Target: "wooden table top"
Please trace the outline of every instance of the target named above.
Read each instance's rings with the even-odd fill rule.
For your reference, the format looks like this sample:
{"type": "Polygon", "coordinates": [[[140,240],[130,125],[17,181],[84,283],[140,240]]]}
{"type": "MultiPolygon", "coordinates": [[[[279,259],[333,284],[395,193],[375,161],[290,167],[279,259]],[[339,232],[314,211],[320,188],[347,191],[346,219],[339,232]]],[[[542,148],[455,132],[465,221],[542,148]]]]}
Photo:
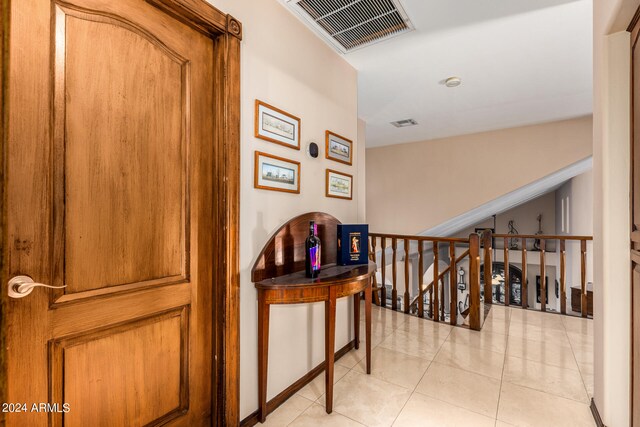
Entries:
{"type": "Polygon", "coordinates": [[[301,271],[265,280],[255,283],[256,288],[268,290],[273,289],[289,289],[301,287],[309,288],[322,287],[363,280],[375,273],[377,267],[374,262],[369,261],[368,264],[341,266],[333,264],[323,267],[318,277],[313,279],[306,277],[305,271],[301,271]]]}
{"type": "MultiPolygon", "coordinates": [[[[586,287],[587,292],[592,292],[593,290],[593,284],[588,283],[587,282],[586,287]]],[[[575,289],[581,291],[581,285],[574,285],[576,286],[571,286],[571,289],[575,289]]]]}

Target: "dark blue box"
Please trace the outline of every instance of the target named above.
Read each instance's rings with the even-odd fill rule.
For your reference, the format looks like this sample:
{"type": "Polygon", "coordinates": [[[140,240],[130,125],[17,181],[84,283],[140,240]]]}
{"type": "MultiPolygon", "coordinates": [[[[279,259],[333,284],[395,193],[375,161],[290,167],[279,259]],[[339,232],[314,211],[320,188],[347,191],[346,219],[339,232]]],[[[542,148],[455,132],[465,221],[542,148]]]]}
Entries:
{"type": "Polygon", "coordinates": [[[345,265],[368,264],[368,224],[337,224],[337,265],[345,265]]]}

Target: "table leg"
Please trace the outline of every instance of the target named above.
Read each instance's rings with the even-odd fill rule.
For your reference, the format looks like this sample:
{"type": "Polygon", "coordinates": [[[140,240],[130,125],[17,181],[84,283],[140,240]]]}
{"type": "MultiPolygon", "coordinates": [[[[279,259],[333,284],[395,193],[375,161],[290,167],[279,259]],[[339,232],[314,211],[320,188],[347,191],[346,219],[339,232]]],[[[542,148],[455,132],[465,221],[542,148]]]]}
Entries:
{"type": "Polygon", "coordinates": [[[371,374],[371,330],[372,312],[371,314],[372,306],[371,307],[372,299],[372,291],[371,280],[369,280],[368,284],[365,290],[365,306],[366,328],[366,366],[367,374],[371,374]]]}
{"type": "Polygon", "coordinates": [[[329,286],[329,299],[325,303],[325,379],[326,401],[326,411],[328,414],[332,413],[333,395],[334,364],[335,346],[335,328],[336,306],[336,286],[329,286]]]}
{"type": "Polygon", "coordinates": [[[360,319],[360,292],[354,294],[354,322],[355,344],[355,350],[359,349],[360,335],[359,331],[360,319]]]}
{"type": "Polygon", "coordinates": [[[259,388],[258,392],[259,396],[259,418],[261,423],[265,422],[267,414],[267,381],[268,359],[269,329],[269,323],[270,305],[264,301],[264,293],[259,290],[258,293],[258,376],[259,388]]]}

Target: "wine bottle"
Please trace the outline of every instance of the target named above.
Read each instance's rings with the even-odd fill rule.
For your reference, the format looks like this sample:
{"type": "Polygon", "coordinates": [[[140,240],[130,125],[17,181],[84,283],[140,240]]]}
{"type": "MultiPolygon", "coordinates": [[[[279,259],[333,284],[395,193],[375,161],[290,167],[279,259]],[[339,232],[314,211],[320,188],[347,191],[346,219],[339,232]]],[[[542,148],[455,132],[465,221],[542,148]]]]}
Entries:
{"type": "Polygon", "coordinates": [[[321,266],[321,242],[317,235],[317,227],[314,221],[310,221],[309,235],[305,242],[305,263],[306,277],[311,278],[316,278],[320,272],[321,266]]]}

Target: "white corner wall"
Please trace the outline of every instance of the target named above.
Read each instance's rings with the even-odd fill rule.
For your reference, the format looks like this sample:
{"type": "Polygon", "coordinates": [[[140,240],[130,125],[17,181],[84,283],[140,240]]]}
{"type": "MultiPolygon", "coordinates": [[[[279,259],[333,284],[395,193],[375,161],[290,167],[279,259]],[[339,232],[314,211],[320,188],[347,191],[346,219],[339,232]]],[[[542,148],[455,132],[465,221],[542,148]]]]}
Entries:
{"type": "MultiPolygon", "coordinates": [[[[310,211],[323,211],[333,215],[343,222],[355,222],[364,219],[362,180],[364,135],[360,135],[357,116],[357,72],[339,55],[318,38],[276,0],[208,0],[217,8],[232,15],[243,24],[243,34],[241,58],[241,151],[240,248],[240,418],[244,419],[258,408],[257,360],[257,295],[250,277],[250,271],[260,251],[270,236],[285,222],[295,216],[310,211]],[[259,99],[301,118],[301,151],[277,145],[254,137],[254,99],[259,99]],[[253,189],[254,154],[258,150],[301,162],[301,195],[253,189]],[[353,140],[355,144],[353,167],[324,159],[325,133],[327,129],[353,140]],[[353,201],[325,198],[325,171],[328,167],[354,175],[353,201]],[[312,141],[319,143],[320,157],[312,160],[306,154],[306,145],[312,141]]],[[[324,360],[324,305],[307,305],[273,306],[271,310],[268,391],[269,400],[324,360]]],[[[351,305],[344,298],[337,303],[336,350],[353,339],[351,305]]]]}
{"type": "Polygon", "coordinates": [[[556,228],[557,234],[568,235],[592,235],[593,231],[593,194],[594,190],[593,181],[593,169],[571,178],[556,190],[556,228]]]}
{"type": "Polygon", "coordinates": [[[594,179],[597,184],[594,193],[594,257],[597,261],[594,270],[594,337],[595,351],[594,355],[595,377],[594,399],[606,426],[629,426],[630,414],[630,272],[629,166],[630,117],[629,110],[630,72],[630,38],[628,32],[623,31],[605,37],[604,52],[607,64],[601,75],[605,87],[601,93],[603,121],[594,130],[594,179]]]}
{"type": "MultiPolygon", "coordinates": [[[[571,179],[556,190],[556,235],[593,236],[593,195],[594,191],[593,182],[593,171],[591,170],[571,179]]],[[[581,282],[580,242],[576,241],[566,241],[567,270],[566,277],[568,286],[578,286],[581,282]]],[[[593,242],[587,242],[586,281],[593,282],[593,242]]]]}
{"type": "Polygon", "coordinates": [[[630,34],[624,31],[638,6],[638,0],[594,0],[594,133],[593,160],[594,210],[593,214],[594,238],[594,364],[595,371],[594,401],[605,425],[612,427],[630,426],[631,357],[630,274],[630,226],[629,209],[630,145],[630,34]]]}

